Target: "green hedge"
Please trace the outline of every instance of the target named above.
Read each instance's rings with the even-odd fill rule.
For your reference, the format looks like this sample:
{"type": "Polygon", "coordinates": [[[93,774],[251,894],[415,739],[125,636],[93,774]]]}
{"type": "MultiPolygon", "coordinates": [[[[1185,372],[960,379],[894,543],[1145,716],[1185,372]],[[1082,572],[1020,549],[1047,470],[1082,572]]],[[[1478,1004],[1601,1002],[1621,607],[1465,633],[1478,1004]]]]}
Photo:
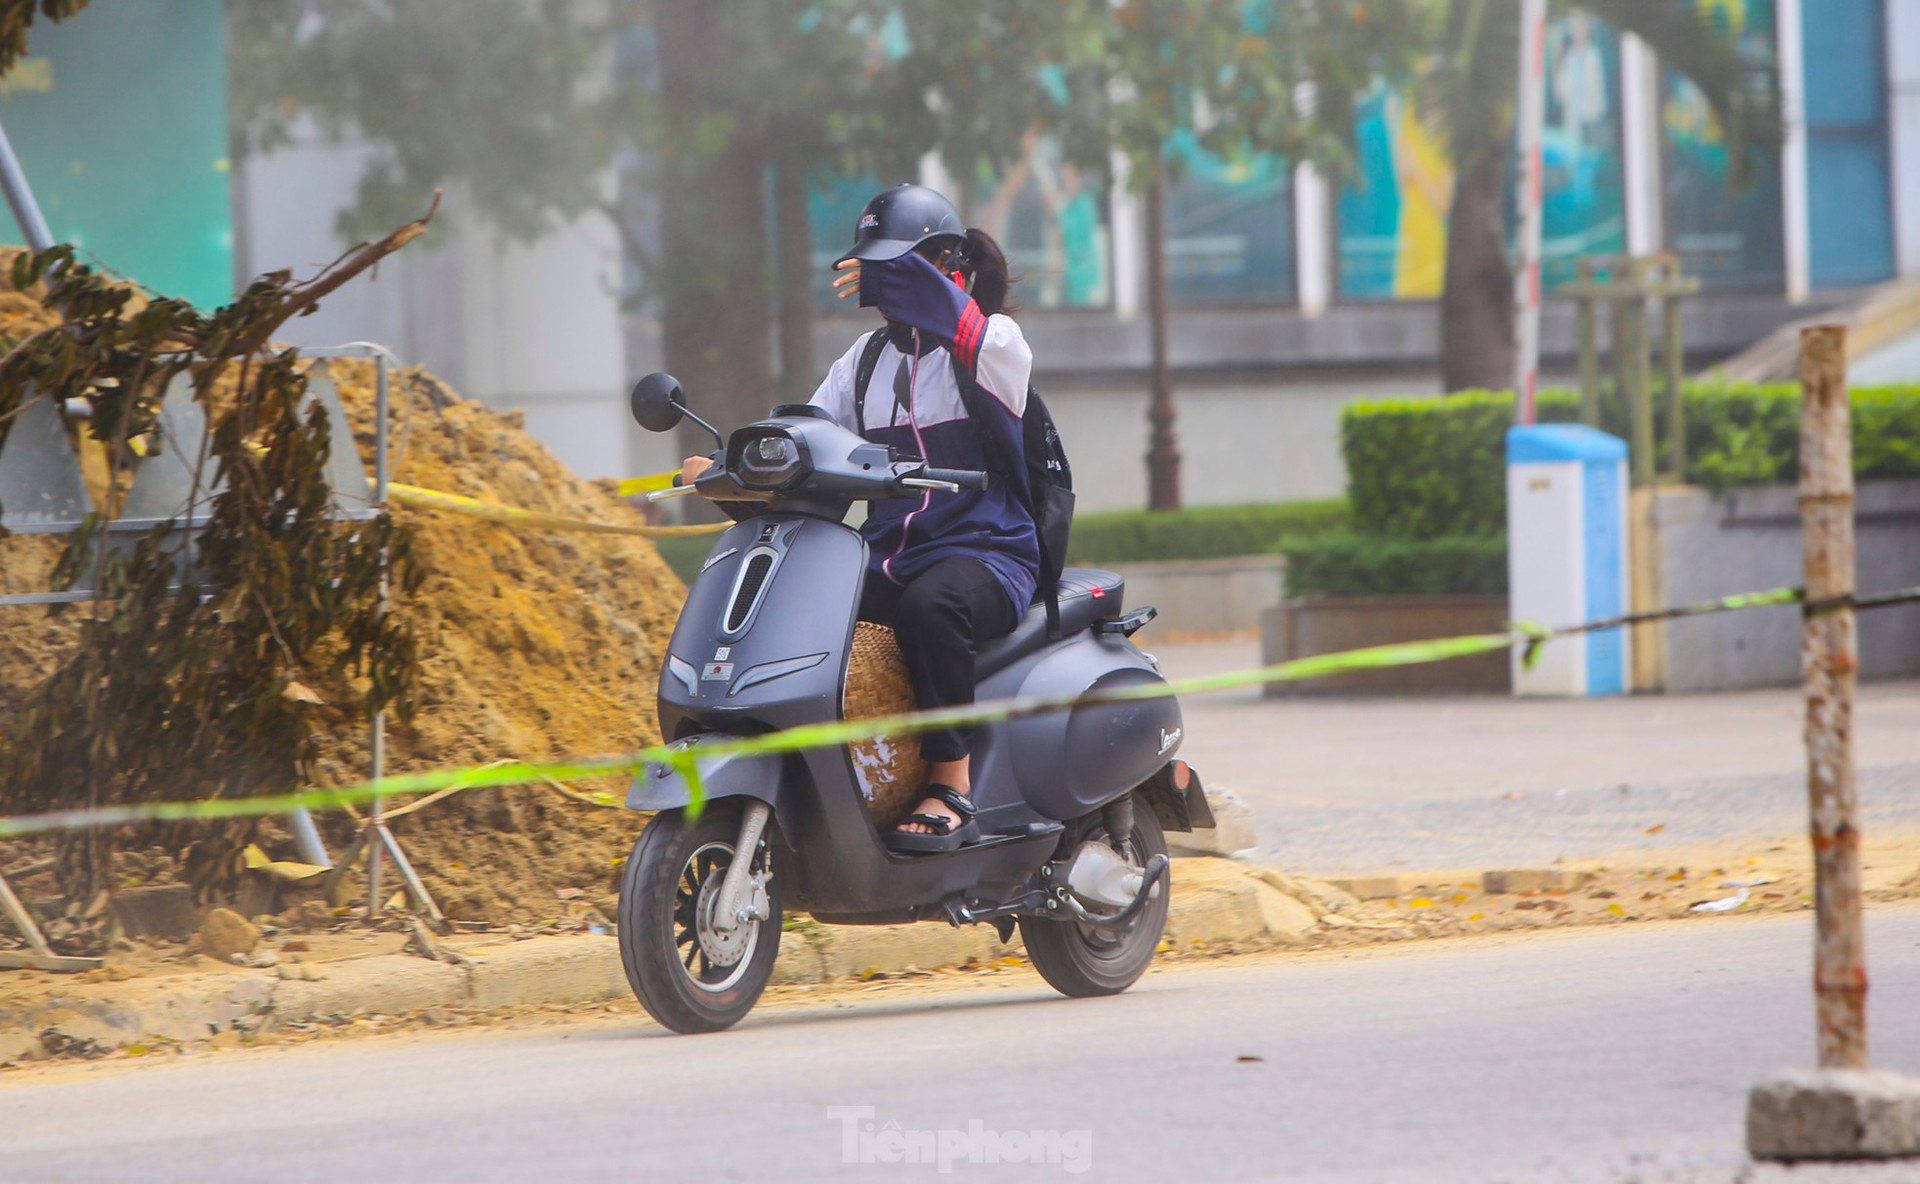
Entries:
{"type": "MultiPolygon", "coordinates": [[[[1307,538],[1346,527],[1349,515],[1345,499],[1197,507],[1172,512],[1128,511],[1076,514],[1071,535],[1069,562],[1080,566],[1269,554],[1281,538],[1307,538]]],[[[709,536],[655,540],[662,559],[689,584],[713,546],[709,536]]]]}
{"type": "Polygon", "coordinates": [[[712,535],[661,538],[653,541],[664,562],[686,583],[690,584],[713,547],[715,539],[712,535]]]}
{"type": "Polygon", "coordinates": [[[1280,538],[1310,537],[1346,527],[1350,516],[1344,498],[1325,500],[1196,507],[1175,511],[1124,511],[1077,514],[1073,521],[1068,562],[1078,566],[1242,556],[1269,553],[1280,538]]]}
{"type": "Polygon", "coordinates": [[[1454,536],[1419,540],[1339,531],[1312,539],[1284,541],[1278,548],[1286,557],[1285,586],[1288,597],[1480,594],[1497,595],[1508,591],[1506,537],[1454,536]]]}
{"type": "MultiPolygon", "coordinates": [[[[1357,402],[1342,410],[1341,435],[1355,529],[1412,538],[1493,534],[1505,529],[1504,436],[1512,421],[1512,393],[1479,391],[1438,398],[1357,402]]],[[[1797,470],[1798,390],[1795,384],[1755,384],[1703,381],[1686,387],[1687,482],[1716,489],[1791,481],[1797,470]]],[[[1855,467],[1861,478],[1920,476],[1920,384],[1853,390],[1855,467]]],[[[1578,420],[1578,395],[1570,391],[1549,389],[1538,397],[1541,422],[1578,420]]],[[[1601,428],[1626,439],[1625,410],[1609,393],[1602,398],[1601,428]]],[[[1670,444],[1656,436],[1663,463],[1670,444]]]]}

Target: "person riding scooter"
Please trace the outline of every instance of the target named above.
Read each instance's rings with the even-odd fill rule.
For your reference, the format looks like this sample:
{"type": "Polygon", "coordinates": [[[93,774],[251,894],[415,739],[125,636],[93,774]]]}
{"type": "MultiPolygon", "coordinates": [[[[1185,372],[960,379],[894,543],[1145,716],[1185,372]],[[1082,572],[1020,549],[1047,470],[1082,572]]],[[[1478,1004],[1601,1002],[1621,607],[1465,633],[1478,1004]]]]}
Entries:
{"type": "MultiPolygon", "coordinates": [[[[1000,472],[1024,472],[1022,427],[1033,358],[1009,303],[1011,282],[1005,257],[989,234],[966,227],[947,198],[924,186],[902,184],[873,197],[860,214],[853,245],[836,265],[838,297],[858,294],[861,307],[876,307],[887,323],[858,339],[833,365],[810,402],[843,426],[941,469],[986,469],[990,448],[1011,461],[1000,472]],[[992,398],[971,400],[986,415],[972,416],[960,383],[970,381],[992,398]],[[885,344],[862,366],[873,335],[884,334],[885,344]],[[863,368],[873,374],[865,391],[856,389],[863,368]]],[[[1010,634],[1035,598],[1041,558],[1037,530],[1019,491],[1003,479],[982,490],[926,491],[917,502],[878,501],[861,529],[871,556],[858,617],[894,628],[921,709],[964,705],[974,701],[974,657],[983,644],[1010,634]]],[[[980,838],[970,779],[972,728],[924,732],[919,743],[930,772],[925,799],[885,840],[891,849],[906,852],[948,852],[980,838]]],[[[682,481],[691,482],[712,464],[710,457],[685,460],[682,481]]]]}

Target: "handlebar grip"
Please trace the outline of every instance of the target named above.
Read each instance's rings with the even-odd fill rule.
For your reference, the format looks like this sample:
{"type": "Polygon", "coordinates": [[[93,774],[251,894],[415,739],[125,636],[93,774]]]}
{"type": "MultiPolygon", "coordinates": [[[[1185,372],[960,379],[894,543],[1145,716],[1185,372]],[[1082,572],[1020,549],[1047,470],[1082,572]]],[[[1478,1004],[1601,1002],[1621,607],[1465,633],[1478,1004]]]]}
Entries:
{"type": "Polygon", "coordinates": [[[981,490],[988,488],[989,476],[987,472],[971,470],[943,469],[928,467],[917,475],[928,480],[942,481],[957,485],[964,489],[981,490]]]}

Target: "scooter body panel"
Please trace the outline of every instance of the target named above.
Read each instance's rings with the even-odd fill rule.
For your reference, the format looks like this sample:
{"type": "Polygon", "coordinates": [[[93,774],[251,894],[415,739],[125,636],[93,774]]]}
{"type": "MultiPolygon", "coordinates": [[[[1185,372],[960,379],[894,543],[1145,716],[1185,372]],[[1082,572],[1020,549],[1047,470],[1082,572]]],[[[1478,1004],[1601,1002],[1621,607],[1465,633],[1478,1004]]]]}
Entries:
{"type": "MultiPolygon", "coordinates": [[[[972,780],[986,839],[951,853],[903,855],[889,851],[872,822],[846,747],[715,762],[710,797],[749,796],[774,804],[783,848],[775,853],[793,907],[830,919],[872,922],[912,919],[957,894],[984,901],[1008,899],[1031,886],[1036,870],[1054,855],[1064,825],[1141,783],[1164,763],[1179,730],[1178,706],[1169,698],[1135,703],[1083,706],[1070,712],[984,726],[975,732],[972,780]]],[[[845,675],[867,562],[866,543],[855,529],[808,514],[771,511],[738,523],[719,537],[690,589],[662,671],[658,702],[662,733],[671,740],[749,735],[843,717],[845,675]]],[[[1022,658],[983,682],[979,698],[1070,693],[1159,679],[1149,662],[1125,639],[1083,631],[1022,658]]],[[[658,765],[637,777],[629,805],[661,810],[684,804],[690,793],[679,773],[658,765]]]]}

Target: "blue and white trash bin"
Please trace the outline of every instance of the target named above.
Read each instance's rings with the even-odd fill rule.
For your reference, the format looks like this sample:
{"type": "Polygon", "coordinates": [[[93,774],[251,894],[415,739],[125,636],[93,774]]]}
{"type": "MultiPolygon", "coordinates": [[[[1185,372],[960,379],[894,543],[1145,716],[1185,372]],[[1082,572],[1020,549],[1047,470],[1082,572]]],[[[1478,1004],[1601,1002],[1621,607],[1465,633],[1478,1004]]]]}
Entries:
{"type": "MultiPolygon", "coordinates": [[[[1506,436],[1511,618],[1555,628],[1624,614],[1628,606],[1627,444],[1620,439],[1582,424],[1554,424],[1512,427],[1506,436]]],[[[1522,667],[1522,650],[1514,649],[1513,681],[1516,695],[1583,696],[1622,694],[1630,688],[1630,649],[1625,629],[1618,628],[1549,641],[1530,670],[1522,667]]]]}

